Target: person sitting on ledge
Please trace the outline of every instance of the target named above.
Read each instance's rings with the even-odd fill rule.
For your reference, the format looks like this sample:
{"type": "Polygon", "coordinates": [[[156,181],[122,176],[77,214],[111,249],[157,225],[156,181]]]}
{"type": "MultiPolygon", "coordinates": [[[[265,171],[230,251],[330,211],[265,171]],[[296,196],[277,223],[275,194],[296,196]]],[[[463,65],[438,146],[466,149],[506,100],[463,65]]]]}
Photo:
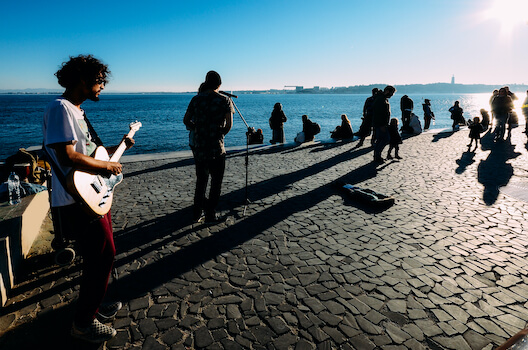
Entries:
{"type": "Polygon", "coordinates": [[[311,141],[315,140],[314,139],[314,135],[318,134],[320,131],[320,127],[317,123],[313,122],[309,119],[307,115],[303,115],[302,118],[303,128],[302,132],[297,135],[295,139],[295,141],[301,143],[311,141]]]}
{"type": "Polygon", "coordinates": [[[341,125],[336,127],[331,133],[331,138],[336,139],[347,139],[353,137],[353,132],[350,121],[349,120],[346,114],[342,114],[341,117],[342,121],[341,125]]]}

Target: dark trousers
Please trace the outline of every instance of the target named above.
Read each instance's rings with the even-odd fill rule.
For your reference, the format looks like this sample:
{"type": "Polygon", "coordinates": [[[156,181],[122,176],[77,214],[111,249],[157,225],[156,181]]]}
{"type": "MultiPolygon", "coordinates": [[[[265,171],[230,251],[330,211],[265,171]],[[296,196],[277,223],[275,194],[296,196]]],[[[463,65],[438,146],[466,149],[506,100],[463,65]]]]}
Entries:
{"type": "Polygon", "coordinates": [[[113,231],[110,212],[98,219],[85,213],[78,204],[52,208],[55,224],[65,238],[75,240],[75,246],[83,258],[79,293],[74,320],[75,324],[82,327],[87,325],[93,320],[106,293],[109,277],[112,269],[116,251],[113,236],[113,231]]]}
{"type": "Polygon", "coordinates": [[[425,124],[424,126],[424,130],[429,129],[432,118],[431,116],[424,116],[424,120],[425,124]]]}
{"type": "Polygon", "coordinates": [[[410,127],[410,119],[412,111],[408,110],[403,110],[402,113],[402,128],[401,128],[404,132],[408,132],[413,130],[410,127]]]}
{"type": "Polygon", "coordinates": [[[388,126],[383,126],[385,127],[375,127],[375,131],[374,152],[374,160],[382,158],[381,155],[384,148],[389,142],[390,140],[390,136],[388,128],[388,126]]]}
{"type": "Polygon", "coordinates": [[[225,154],[214,159],[208,160],[201,160],[199,161],[195,159],[196,173],[197,180],[196,185],[194,201],[194,213],[195,217],[200,215],[202,210],[205,210],[206,215],[213,215],[220,198],[222,181],[225,169],[225,154]],[[205,194],[209,176],[211,177],[211,183],[209,197],[207,200],[205,194]]]}

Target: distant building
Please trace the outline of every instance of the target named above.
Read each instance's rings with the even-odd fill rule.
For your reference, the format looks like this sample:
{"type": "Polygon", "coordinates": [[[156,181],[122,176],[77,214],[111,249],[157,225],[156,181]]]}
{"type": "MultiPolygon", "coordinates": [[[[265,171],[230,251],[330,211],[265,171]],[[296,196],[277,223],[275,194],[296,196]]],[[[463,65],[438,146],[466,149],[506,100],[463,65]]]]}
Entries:
{"type": "Polygon", "coordinates": [[[451,84],[455,84],[455,76],[453,75],[451,79],[451,84]]]}

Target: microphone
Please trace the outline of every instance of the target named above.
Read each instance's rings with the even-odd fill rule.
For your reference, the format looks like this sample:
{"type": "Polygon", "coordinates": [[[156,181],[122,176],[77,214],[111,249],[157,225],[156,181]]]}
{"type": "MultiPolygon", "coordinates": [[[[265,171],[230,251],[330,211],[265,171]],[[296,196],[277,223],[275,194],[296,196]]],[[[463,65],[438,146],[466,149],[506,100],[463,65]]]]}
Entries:
{"type": "Polygon", "coordinates": [[[234,98],[238,98],[238,96],[236,95],[231,94],[223,91],[219,91],[219,93],[224,95],[228,97],[234,98]]]}

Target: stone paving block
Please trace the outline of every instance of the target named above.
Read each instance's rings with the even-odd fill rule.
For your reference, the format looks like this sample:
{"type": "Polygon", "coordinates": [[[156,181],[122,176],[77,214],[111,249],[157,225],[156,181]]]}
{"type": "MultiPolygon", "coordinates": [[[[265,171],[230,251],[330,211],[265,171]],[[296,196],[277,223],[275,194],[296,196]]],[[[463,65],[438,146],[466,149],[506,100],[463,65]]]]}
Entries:
{"type": "Polygon", "coordinates": [[[487,338],[480,334],[479,334],[472,330],[469,330],[463,334],[463,336],[466,341],[470,346],[472,350],[480,350],[487,346],[487,345],[491,343],[491,341],[487,338]]]}
{"type": "Polygon", "coordinates": [[[354,346],[355,349],[360,350],[372,350],[376,348],[376,345],[369,340],[366,336],[362,335],[358,335],[350,339],[350,343],[354,346]]]}
{"type": "Polygon", "coordinates": [[[441,305],[441,308],[445,310],[448,313],[455,319],[461,322],[462,323],[466,323],[470,315],[460,307],[455,305],[441,305]]]}
{"type": "Polygon", "coordinates": [[[453,317],[443,310],[439,309],[433,309],[432,312],[440,322],[447,322],[454,319],[453,318],[453,317]]]}
{"type": "Polygon", "coordinates": [[[484,329],[489,333],[505,338],[509,338],[508,334],[500,327],[495,323],[487,319],[481,318],[477,318],[473,321],[476,323],[484,329]]]}
{"type": "Polygon", "coordinates": [[[410,335],[412,339],[415,339],[421,342],[422,341],[424,340],[424,333],[416,324],[410,323],[403,326],[402,329],[404,332],[410,335]]]}
{"type": "Polygon", "coordinates": [[[389,300],[386,304],[389,310],[396,313],[400,313],[405,314],[407,311],[407,302],[404,300],[389,300]]]}
{"type": "Polygon", "coordinates": [[[426,336],[431,337],[441,334],[442,334],[443,331],[431,320],[428,319],[424,320],[418,320],[414,321],[414,322],[426,336]]]}
{"type": "Polygon", "coordinates": [[[375,310],[370,310],[364,317],[371,322],[377,325],[383,320],[385,320],[387,317],[384,315],[375,310]]]}
{"type": "Polygon", "coordinates": [[[459,350],[472,350],[468,343],[466,341],[462,336],[457,336],[453,337],[434,337],[433,339],[440,344],[448,349],[459,350]]]}
{"type": "Polygon", "coordinates": [[[382,328],[375,325],[361,316],[358,316],[355,318],[360,328],[364,331],[369,334],[378,335],[382,334],[382,328]]]}
{"type": "Polygon", "coordinates": [[[385,330],[390,337],[393,341],[393,342],[397,344],[402,344],[404,342],[412,337],[409,334],[404,331],[400,329],[400,327],[391,323],[387,323],[385,327],[385,330]]]}

